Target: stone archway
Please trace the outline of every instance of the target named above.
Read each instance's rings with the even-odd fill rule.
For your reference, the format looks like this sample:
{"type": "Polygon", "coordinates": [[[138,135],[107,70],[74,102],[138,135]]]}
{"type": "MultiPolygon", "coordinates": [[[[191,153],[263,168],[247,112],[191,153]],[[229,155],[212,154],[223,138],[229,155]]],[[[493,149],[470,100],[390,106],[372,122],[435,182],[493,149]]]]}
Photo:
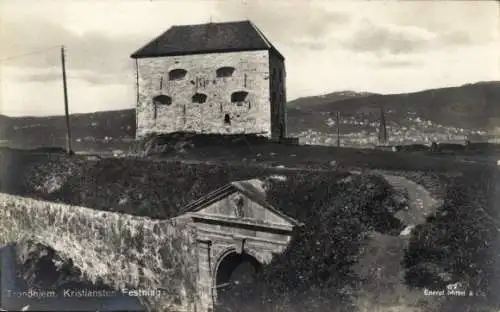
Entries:
{"type": "Polygon", "coordinates": [[[262,267],[262,263],[249,253],[245,252],[239,253],[235,250],[230,250],[220,257],[220,259],[217,264],[214,276],[214,286],[215,291],[214,295],[217,302],[222,303],[224,299],[232,295],[231,291],[235,286],[242,285],[253,282],[260,272],[262,267]]]}
{"type": "Polygon", "coordinates": [[[221,257],[216,269],[214,281],[216,288],[220,288],[222,285],[234,282],[250,282],[260,272],[262,265],[255,257],[246,252],[240,253],[234,251],[230,251],[221,257]]]}
{"type": "Polygon", "coordinates": [[[146,307],[140,298],[118,293],[112,296],[97,296],[92,297],[66,296],[64,290],[91,289],[97,291],[114,291],[114,289],[99,281],[93,282],[87,279],[78,268],[74,266],[70,258],[63,257],[60,252],[47,245],[33,241],[27,241],[10,243],[6,245],[0,245],[0,291],[0,299],[1,307],[10,311],[19,311],[23,307],[28,306],[30,310],[70,311],[76,306],[86,311],[105,310],[126,310],[143,311],[146,307]],[[21,293],[31,289],[38,289],[47,293],[44,297],[14,296],[9,292],[21,293]]]}

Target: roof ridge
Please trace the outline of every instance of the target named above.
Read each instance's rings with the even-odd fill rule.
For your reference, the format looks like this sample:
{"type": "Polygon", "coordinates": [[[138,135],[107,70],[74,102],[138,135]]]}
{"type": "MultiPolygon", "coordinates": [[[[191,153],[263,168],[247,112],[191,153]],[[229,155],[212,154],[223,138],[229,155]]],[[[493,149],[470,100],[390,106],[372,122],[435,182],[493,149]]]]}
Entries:
{"type": "MultiPolygon", "coordinates": [[[[130,56],[134,59],[167,56],[173,56],[194,54],[217,53],[268,50],[278,51],[276,49],[263,33],[250,19],[245,20],[214,22],[196,24],[174,25],[139,49],[130,56]]],[[[278,56],[283,59],[282,55],[278,52],[278,56]]]]}
{"type": "Polygon", "coordinates": [[[192,201],[186,205],[181,209],[181,212],[184,213],[204,207],[204,204],[208,201],[210,201],[226,193],[232,192],[231,188],[235,189],[233,188],[235,187],[229,184],[225,184],[225,185],[219,187],[207,193],[192,201]]]}
{"type": "Polygon", "coordinates": [[[248,21],[250,24],[255,30],[262,39],[267,45],[269,48],[273,48],[273,46],[263,33],[252,21],[248,20],[248,21]]]}
{"type": "Polygon", "coordinates": [[[230,24],[241,23],[250,22],[251,24],[251,21],[247,19],[243,20],[238,20],[228,21],[216,22],[212,21],[212,22],[199,23],[193,24],[195,23],[189,24],[184,24],[174,25],[169,28],[176,27],[183,27],[198,26],[211,25],[230,24]]]}

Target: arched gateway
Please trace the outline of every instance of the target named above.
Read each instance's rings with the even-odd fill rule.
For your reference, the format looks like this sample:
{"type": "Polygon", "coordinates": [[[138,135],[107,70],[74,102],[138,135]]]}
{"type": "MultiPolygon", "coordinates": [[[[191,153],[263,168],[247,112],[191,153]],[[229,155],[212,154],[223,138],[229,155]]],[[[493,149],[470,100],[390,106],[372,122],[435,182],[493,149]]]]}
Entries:
{"type": "Polygon", "coordinates": [[[198,289],[200,301],[197,305],[197,311],[211,311],[223,289],[235,282],[246,282],[254,278],[262,265],[270,262],[274,254],[282,253],[288,245],[294,228],[301,224],[275,208],[266,201],[266,194],[262,182],[257,179],[233,182],[216,190],[188,205],[185,209],[183,215],[177,218],[187,218],[196,225],[198,238],[198,289]]]}
{"type": "Polygon", "coordinates": [[[214,287],[217,289],[222,289],[234,283],[245,283],[253,281],[257,273],[261,270],[262,264],[252,256],[245,252],[241,253],[232,250],[226,255],[221,257],[221,261],[217,264],[214,279],[214,287]]]}

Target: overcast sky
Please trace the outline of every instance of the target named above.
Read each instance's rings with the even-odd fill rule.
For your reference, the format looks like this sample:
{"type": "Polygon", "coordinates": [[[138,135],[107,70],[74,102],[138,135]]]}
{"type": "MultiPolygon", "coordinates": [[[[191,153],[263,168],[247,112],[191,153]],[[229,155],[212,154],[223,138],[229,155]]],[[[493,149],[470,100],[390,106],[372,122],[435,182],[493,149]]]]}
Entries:
{"type": "Polygon", "coordinates": [[[258,0],[122,0],[95,1],[91,0],[0,0],[0,59],[53,46],[45,52],[2,61],[0,71],[0,113],[13,116],[26,115],[51,115],[64,113],[60,61],[60,52],[56,46],[62,44],[66,45],[70,112],[77,113],[126,108],[133,108],[135,103],[134,69],[130,54],[173,25],[251,19],[286,57],[288,99],[343,90],[366,91],[384,93],[400,93],[487,80],[500,80],[500,61],[499,56],[500,34],[499,5],[493,1],[386,1],[258,0]]]}

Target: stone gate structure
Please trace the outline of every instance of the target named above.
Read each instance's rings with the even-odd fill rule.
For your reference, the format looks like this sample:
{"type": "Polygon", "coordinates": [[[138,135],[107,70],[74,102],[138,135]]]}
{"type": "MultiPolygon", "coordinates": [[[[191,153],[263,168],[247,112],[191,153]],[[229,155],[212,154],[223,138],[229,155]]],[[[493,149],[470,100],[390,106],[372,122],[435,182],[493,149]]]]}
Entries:
{"type": "Polygon", "coordinates": [[[197,241],[199,273],[198,288],[200,299],[200,311],[211,311],[217,301],[217,290],[225,285],[230,281],[231,275],[238,265],[244,262],[248,262],[257,270],[262,265],[270,262],[274,254],[282,253],[288,245],[294,228],[301,225],[300,223],[278,210],[266,201],[265,191],[259,179],[233,182],[214,191],[185,207],[184,214],[177,218],[188,219],[195,225],[197,233],[197,241]]]}
{"type": "MultiPolygon", "coordinates": [[[[29,237],[40,243],[53,249],[64,257],[71,259],[86,275],[101,278],[119,291],[125,287],[136,287],[140,289],[171,288],[180,295],[176,298],[145,298],[149,306],[157,310],[196,312],[212,311],[217,300],[217,289],[230,282],[233,271],[242,263],[249,263],[256,269],[270,261],[274,254],[283,252],[289,243],[294,228],[301,224],[278,210],[266,201],[265,191],[259,179],[233,182],[215,190],[183,208],[178,216],[168,220],[153,220],[146,218],[25,198],[0,193],[0,245],[10,242],[19,242],[29,237]],[[181,280],[172,281],[173,276],[180,276],[181,280]]],[[[12,255],[3,254],[1,263],[13,263],[12,255]]],[[[7,295],[2,292],[1,297],[7,295]]]]}

